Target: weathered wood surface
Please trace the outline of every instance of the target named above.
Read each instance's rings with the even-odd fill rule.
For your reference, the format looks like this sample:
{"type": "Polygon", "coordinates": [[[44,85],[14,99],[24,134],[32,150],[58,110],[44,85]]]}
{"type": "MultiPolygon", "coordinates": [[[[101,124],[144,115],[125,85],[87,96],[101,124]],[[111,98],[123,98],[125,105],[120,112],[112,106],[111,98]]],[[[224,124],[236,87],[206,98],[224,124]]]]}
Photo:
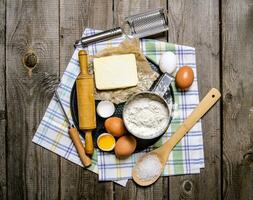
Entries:
{"type": "Polygon", "coordinates": [[[0,199],[6,199],[7,192],[6,171],[6,137],[5,139],[6,133],[6,114],[5,103],[6,105],[5,96],[5,11],[6,13],[5,6],[5,0],[0,0],[0,199]]]}
{"type": "MultiPolygon", "coordinates": [[[[200,99],[204,97],[207,92],[213,87],[220,89],[220,83],[219,42],[219,1],[215,0],[211,1],[207,0],[198,1],[170,0],[168,6],[170,26],[168,37],[170,42],[196,47],[196,53],[198,76],[200,95],[200,99]]],[[[220,116],[220,106],[218,102],[202,120],[203,124],[204,142],[205,169],[201,171],[200,175],[181,176],[170,177],[170,199],[207,199],[220,199],[221,187],[221,168],[220,164],[221,160],[221,145],[220,116]]]]}
{"type": "Polygon", "coordinates": [[[59,74],[59,21],[58,2],[49,0],[47,1],[19,1],[14,0],[10,1],[6,1],[6,65],[6,95],[7,117],[8,122],[6,138],[7,142],[7,174],[8,186],[7,191],[8,195],[8,199],[58,199],[60,186],[59,181],[60,174],[59,169],[59,158],[55,155],[35,145],[31,142],[34,134],[43,116],[50,99],[46,93],[46,88],[42,88],[41,86],[45,78],[45,73],[55,75],[59,74]],[[21,61],[23,57],[32,48],[40,61],[34,69],[31,77],[28,76],[28,70],[23,65],[21,61]]]}
{"type": "Polygon", "coordinates": [[[253,186],[253,101],[253,30],[253,2],[249,0],[238,1],[234,0],[228,1],[222,1],[222,61],[223,65],[222,72],[223,98],[223,167],[224,199],[253,199],[253,194],[252,190],[253,186]]]}
{"type": "Polygon", "coordinates": [[[253,61],[252,57],[253,53],[253,2],[249,0],[238,1],[234,0],[130,0],[94,0],[77,1],[58,0],[34,1],[0,0],[0,199],[173,199],[252,199],[253,177],[252,151],[253,119],[253,61]],[[126,188],[110,183],[99,183],[96,175],[81,168],[31,143],[32,138],[48,104],[52,94],[48,94],[45,82],[45,73],[49,74],[52,79],[61,76],[73,52],[73,43],[87,26],[99,29],[106,29],[119,25],[124,17],[153,7],[168,7],[170,30],[158,39],[196,47],[200,95],[201,99],[211,87],[219,88],[223,93],[223,103],[219,103],[204,117],[203,121],[205,156],[205,167],[199,175],[169,177],[160,179],[153,186],[146,188],[138,187],[130,180],[126,188]],[[23,67],[21,60],[29,49],[33,49],[39,61],[32,73],[32,77],[28,76],[27,68],[23,67]]]}

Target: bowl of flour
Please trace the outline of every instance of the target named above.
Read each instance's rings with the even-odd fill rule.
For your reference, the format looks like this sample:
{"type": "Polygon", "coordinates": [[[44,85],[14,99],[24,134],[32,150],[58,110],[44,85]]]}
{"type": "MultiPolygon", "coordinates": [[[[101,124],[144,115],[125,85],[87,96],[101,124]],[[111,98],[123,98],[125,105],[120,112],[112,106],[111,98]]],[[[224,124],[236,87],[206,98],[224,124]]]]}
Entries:
{"type": "Polygon", "coordinates": [[[129,98],[124,107],[123,112],[123,120],[126,127],[129,132],[136,137],[140,139],[151,139],[156,138],[162,135],[168,129],[170,122],[170,110],[168,105],[164,99],[160,96],[152,92],[142,92],[136,94],[129,98]]]}

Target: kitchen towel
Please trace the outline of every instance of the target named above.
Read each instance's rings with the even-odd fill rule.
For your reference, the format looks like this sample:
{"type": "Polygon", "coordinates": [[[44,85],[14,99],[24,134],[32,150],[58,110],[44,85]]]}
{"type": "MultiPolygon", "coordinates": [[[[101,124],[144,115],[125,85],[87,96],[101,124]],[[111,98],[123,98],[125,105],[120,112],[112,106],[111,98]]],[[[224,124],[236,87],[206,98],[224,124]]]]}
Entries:
{"type": "MultiPolygon", "coordinates": [[[[146,151],[162,144],[176,129],[179,125],[197,105],[199,100],[196,73],[195,48],[182,46],[154,40],[145,39],[141,41],[141,48],[144,54],[158,64],[159,58],[164,51],[173,51],[177,57],[177,66],[178,68],[184,65],[188,65],[192,67],[195,75],[195,79],[193,84],[190,89],[186,92],[177,91],[174,81],[172,84],[175,95],[174,116],[170,127],[163,137],[152,147],[146,151]]],[[[82,166],[81,162],[70,138],[69,138],[67,125],[60,107],[55,97],[53,97],[39,126],[33,138],[33,142],[57,154],[70,161],[82,166]]],[[[164,171],[164,175],[186,174],[193,173],[199,173],[200,169],[204,167],[203,141],[202,137],[201,122],[198,122],[174,149],[169,158],[164,171]]],[[[125,160],[119,160],[112,154],[102,152],[96,149],[92,158],[92,165],[87,169],[99,174],[99,180],[104,181],[108,181],[112,180],[125,187],[127,179],[131,178],[131,171],[136,159],[143,153],[137,153],[125,160]]],[[[76,49],[62,77],[58,90],[59,95],[71,122],[73,122],[71,117],[70,106],[70,96],[72,87],[79,72],[78,51],[81,49],[76,49]]],[[[117,46],[125,37],[120,37],[115,39],[91,45],[86,48],[90,55],[94,55],[101,50],[110,46],[117,46]]],[[[91,35],[99,31],[92,29],[85,29],[83,36],[91,35]]]]}
{"type": "MultiPolygon", "coordinates": [[[[146,152],[158,147],[163,143],[175,132],[177,128],[199,103],[199,99],[196,67],[195,52],[195,48],[180,45],[172,44],[155,40],[144,39],[141,43],[142,52],[155,63],[159,63],[159,59],[163,52],[169,51],[174,52],[177,58],[177,68],[187,65],[193,69],[195,76],[192,86],[186,91],[179,91],[175,86],[175,82],[173,79],[172,83],[175,99],[173,118],[170,127],[160,140],[150,148],[143,152],[137,153],[126,159],[118,159],[111,153],[106,153],[98,150],[98,162],[99,180],[111,180],[130,179],[133,166],[138,158],[146,152]]],[[[176,146],[171,153],[164,169],[163,176],[185,174],[200,173],[200,168],[204,168],[204,161],[203,146],[201,122],[200,120],[176,146]]]]}

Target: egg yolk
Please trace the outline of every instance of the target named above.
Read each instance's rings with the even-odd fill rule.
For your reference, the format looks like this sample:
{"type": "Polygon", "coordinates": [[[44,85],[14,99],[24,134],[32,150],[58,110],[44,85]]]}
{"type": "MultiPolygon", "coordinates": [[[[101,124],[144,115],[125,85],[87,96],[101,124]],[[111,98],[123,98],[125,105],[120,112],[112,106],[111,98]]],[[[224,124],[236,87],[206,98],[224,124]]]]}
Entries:
{"type": "Polygon", "coordinates": [[[112,148],[115,144],[115,140],[113,136],[111,135],[103,135],[99,138],[98,143],[98,147],[102,150],[108,150],[108,151],[112,150],[112,148]]]}

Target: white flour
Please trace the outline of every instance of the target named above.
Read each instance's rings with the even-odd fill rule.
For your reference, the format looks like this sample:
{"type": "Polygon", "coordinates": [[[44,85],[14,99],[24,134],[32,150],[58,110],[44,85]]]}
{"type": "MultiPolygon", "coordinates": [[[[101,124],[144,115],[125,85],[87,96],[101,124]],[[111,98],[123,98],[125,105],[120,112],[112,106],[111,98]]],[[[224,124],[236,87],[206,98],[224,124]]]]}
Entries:
{"type": "Polygon", "coordinates": [[[156,100],[155,100],[148,98],[144,98],[144,97],[135,100],[129,103],[125,112],[125,121],[130,132],[134,134],[138,137],[138,136],[147,138],[150,137],[152,138],[152,135],[155,135],[167,126],[169,119],[169,112],[166,106],[162,103],[156,100]]]}

